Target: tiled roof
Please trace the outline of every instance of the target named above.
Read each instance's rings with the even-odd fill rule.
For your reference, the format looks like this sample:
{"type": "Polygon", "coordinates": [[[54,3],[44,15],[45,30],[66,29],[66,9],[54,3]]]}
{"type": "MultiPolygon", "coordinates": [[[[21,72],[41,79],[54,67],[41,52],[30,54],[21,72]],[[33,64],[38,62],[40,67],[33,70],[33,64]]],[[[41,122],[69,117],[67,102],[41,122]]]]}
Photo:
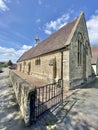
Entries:
{"type": "Polygon", "coordinates": [[[39,56],[43,54],[45,54],[53,51],[58,50],[64,47],[65,46],[68,39],[74,26],[75,26],[75,24],[78,18],[73,21],[64,26],[56,32],[51,35],[46,39],[41,42],[36,46],[32,48],[23,54],[18,61],[18,62],[29,59],[39,56]]]}
{"type": "Polygon", "coordinates": [[[93,46],[91,47],[92,53],[92,64],[96,64],[96,63],[98,56],[98,45],[93,46]]]}

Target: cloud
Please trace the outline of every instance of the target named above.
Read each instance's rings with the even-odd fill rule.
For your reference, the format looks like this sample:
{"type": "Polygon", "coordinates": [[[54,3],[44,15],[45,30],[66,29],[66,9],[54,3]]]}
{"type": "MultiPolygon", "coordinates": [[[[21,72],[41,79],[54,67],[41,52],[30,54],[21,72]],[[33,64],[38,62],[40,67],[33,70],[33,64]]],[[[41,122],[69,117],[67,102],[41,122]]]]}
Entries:
{"type": "Polygon", "coordinates": [[[67,24],[69,18],[70,18],[69,14],[63,14],[61,17],[56,19],[57,20],[51,21],[45,24],[45,27],[44,31],[45,33],[50,35],[52,32],[57,30],[63,26],[67,24]]]}
{"type": "Polygon", "coordinates": [[[91,16],[89,20],[87,21],[87,25],[89,36],[89,37],[91,44],[96,44],[97,43],[98,45],[98,10],[96,10],[95,14],[91,16]]]}
{"type": "Polygon", "coordinates": [[[52,31],[51,31],[47,29],[45,29],[44,32],[49,35],[51,35],[52,31]]]}
{"type": "Polygon", "coordinates": [[[0,0],[0,10],[5,11],[9,10],[9,9],[3,0],[0,0]]]}
{"type": "Polygon", "coordinates": [[[26,51],[32,47],[32,46],[23,45],[21,48],[23,51],[26,51]]]}
{"type": "Polygon", "coordinates": [[[0,61],[6,61],[11,60],[13,60],[11,61],[15,63],[23,53],[32,47],[32,46],[23,45],[19,50],[15,50],[14,48],[8,48],[0,46],[0,61]]]}

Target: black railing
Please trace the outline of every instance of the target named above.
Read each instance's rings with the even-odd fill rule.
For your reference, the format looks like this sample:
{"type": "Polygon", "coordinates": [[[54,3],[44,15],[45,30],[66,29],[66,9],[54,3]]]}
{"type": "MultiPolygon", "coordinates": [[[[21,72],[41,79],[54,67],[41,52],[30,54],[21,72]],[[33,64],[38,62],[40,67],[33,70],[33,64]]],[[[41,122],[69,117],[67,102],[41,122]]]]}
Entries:
{"type": "Polygon", "coordinates": [[[58,82],[46,85],[47,86],[35,87],[35,89],[31,95],[30,96],[30,122],[36,121],[37,118],[45,112],[54,106],[62,102],[63,100],[63,89],[62,80],[59,80],[58,82]]]}

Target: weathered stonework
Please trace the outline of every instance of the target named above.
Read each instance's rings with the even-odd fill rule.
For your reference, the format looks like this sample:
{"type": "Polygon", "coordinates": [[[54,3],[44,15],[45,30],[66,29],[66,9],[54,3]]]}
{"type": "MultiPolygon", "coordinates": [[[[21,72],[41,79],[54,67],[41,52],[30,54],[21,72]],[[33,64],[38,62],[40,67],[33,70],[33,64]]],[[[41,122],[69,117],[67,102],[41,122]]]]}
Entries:
{"type": "Polygon", "coordinates": [[[77,25],[75,29],[75,31],[72,38],[71,42],[70,59],[70,68],[69,66],[70,70],[70,84],[71,88],[75,86],[81,85],[81,84],[85,83],[86,80],[87,82],[92,75],[91,66],[91,51],[89,41],[87,30],[85,23],[85,20],[84,15],[82,15],[79,20],[77,25]],[[80,33],[82,38],[80,39],[82,44],[82,49],[81,54],[82,52],[81,56],[82,54],[81,59],[81,65],[78,65],[78,45],[79,35],[80,33]]]}
{"type": "MultiPolygon", "coordinates": [[[[22,65],[22,67],[21,71],[23,72],[24,69],[24,73],[28,73],[28,63],[31,63],[31,69],[29,74],[35,77],[46,80],[47,81],[50,83],[57,80],[61,78],[61,53],[59,52],[56,53],[48,54],[44,56],[42,56],[29,60],[25,61],[26,65],[24,67],[23,62],[19,63],[18,62],[18,67],[21,63],[22,65]],[[50,65],[51,59],[52,61],[55,57],[56,62],[55,69],[57,70],[54,70],[54,66],[52,65],[50,65]],[[36,58],[37,59],[39,58],[41,63],[39,64],[41,65],[35,65],[36,58]],[[54,71],[57,71],[55,72],[56,74],[54,78],[54,71]]],[[[19,71],[19,68],[18,69],[19,71]]]]}
{"type": "Polygon", "coordinates": [[[20,108],[22,118],[23,118],[26,125],[27,127],[30,123],[30,101],[29,94],[31,90],[30,91],[30,86],[27,82],[22,79],[12,71],[11,70],[9,74],[10,78],[15,94],[16,98],[20,108]]]}

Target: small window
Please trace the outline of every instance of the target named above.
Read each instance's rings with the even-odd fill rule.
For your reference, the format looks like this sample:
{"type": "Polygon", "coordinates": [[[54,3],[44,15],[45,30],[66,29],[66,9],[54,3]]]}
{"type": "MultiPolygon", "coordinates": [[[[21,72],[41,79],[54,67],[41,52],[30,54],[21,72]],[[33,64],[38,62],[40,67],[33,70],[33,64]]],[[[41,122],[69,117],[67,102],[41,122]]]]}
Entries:
{"type": "Polygon", "coordinates": [[[41,63],[40,59],[36,59],[35,61],[35,65],[40,65],[41,63]]]}

